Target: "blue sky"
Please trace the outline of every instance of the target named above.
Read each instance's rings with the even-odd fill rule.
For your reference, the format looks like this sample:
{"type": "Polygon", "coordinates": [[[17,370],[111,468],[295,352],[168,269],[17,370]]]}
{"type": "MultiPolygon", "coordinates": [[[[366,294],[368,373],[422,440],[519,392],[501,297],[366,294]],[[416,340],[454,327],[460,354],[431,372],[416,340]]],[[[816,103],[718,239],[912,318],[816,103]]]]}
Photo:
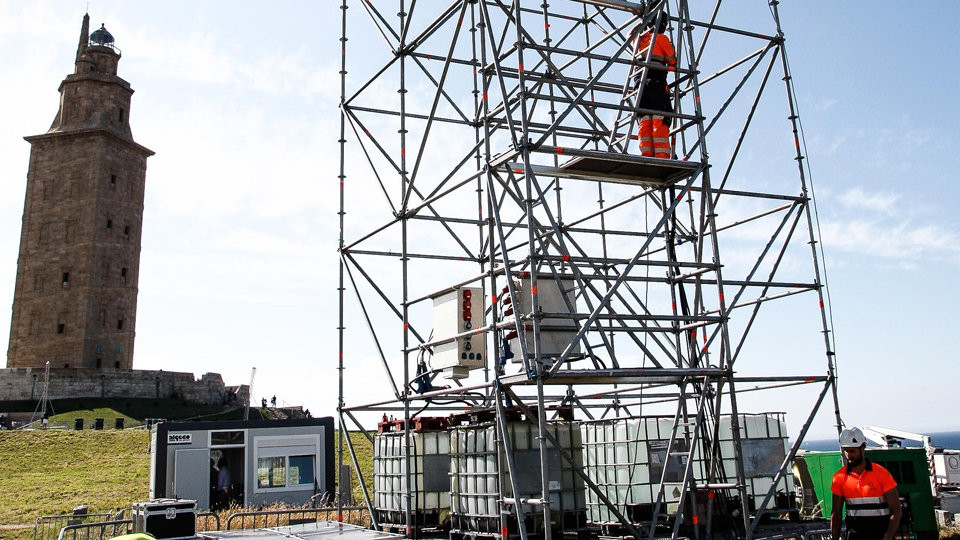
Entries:
{"type": "MultiPolygon", "coordinates": [[[[91,28],[106,24],[123,52],[119,73],[135,88],[130,120],[136,140],[158,153],[148,161],[135,368],[222,373],[229,384],[245,383],[256,365],[255,397],[277,395],[279,401],[305,405],[315,414],[333,414],[336,402],[337,146],[339,83],[339,2],[286,2],[269,6],[244,2],[146,2],[90,1],[91,28]]],[[[786,1],[780,7],[817,196],[833,306],[843,415],[847,423],[881,425],[917,431],[960,428],[951,412],[960,409],[959,372],[952,354],[958,330],[953,316],[960,297],[953,278],[960,266],[960,220],[954,211],[960,196],[952,161],[960,152],[955,91],[958,81],[957,42],[951,39],[960,5],[946,1],[924,3],[922,12],[901,3],[786,1]]],[[[29,146],[21,137],[45,132],[57,109],[57,84],[70,72],[85,2],[18,2],[0,0],[0,45],[6,53],[0,104],[0,305],[12,303],[29,146]]],[[[799,429],[804,408],[774,396],[751,406],[787,411],[791,432],[799,429]]],[[[368,22],[352,9],[350,51],[358,55],[378,45],[361,36],[368,22]]],[[[772,347],[794,348],[790,328],[775,328],[763,339],[772,347]]],[[[811,434],[830,436],[832,419],[825,407],[811,434]]],[[[769,18],[765,2],[744,3],[749,17],[769,18]]],[[[790,137],[787,121],[775,118],[770,127],[790,137]]],[[[0,336],[9,336],[9,310],[0,319],[0,336]]],[[[358,323],[351,329],[367,339],[358,323]]]]}

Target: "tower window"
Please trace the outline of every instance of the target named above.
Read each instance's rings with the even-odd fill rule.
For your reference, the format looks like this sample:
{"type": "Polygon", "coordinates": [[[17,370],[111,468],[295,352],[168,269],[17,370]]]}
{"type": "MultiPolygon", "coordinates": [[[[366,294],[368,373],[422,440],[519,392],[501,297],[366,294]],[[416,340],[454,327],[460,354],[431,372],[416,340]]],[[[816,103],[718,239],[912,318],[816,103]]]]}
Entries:
{"type": "Polygon", "coordinates": [[[129,236],[130,232],[130,227],[131,226],[128,225],[124,226],[124,234],[125,236],[129,236]]]}
{"type": "Polygon", "coordinates": [[[62,283],[64,284],[68,284],[70,279],[70,275],[69,271],[64,271],[62,274],[62,283]]]}
{"type": "Polygon", "coordinates": [[[111,175],[110,180],[110,184],[112,185],[116,185],[117,181],[117,176],[115,175],[111,175]]]}
{"type": "Polygon", "coordinates": [[[112,227],[112,221],[111,219],[107,219],[106,223],[106,227],[107,229],[111,229],[112,227]]]}
{"type": "Polygon", "coordinates": [[[99,368],[102,366],[102,359],[100,358],[96,358],[96,367],[99,368]]]}
{"type": "Polygon", "coordinates": [[[65,323],[58,323],[57,326],[57,333],[60,334],[64,334],[65,332],[65,323]]]}
{"type": "Polygon", "coordinates": [[[119,318],[117,322],[117,330],[122,330],[123,328],[123,322],[124,322],[122,318],[119,318]]]}
{"type": "Polygon", "coordinates": [[[125,112],[123,108],[119,109],[118,120],[119,122],[123,122],[124,120],[124,116],[125,112]]]}
{"type": "Polygon", "coordinates": [[[121,362],[117,361],[115,363],[115,368],[118,369],[120,368],[120,363],[121,362]]]}
{"type": "Polygon", "coordinates": [[[122,267],[120,273],[121,280],[125,283],[126,281],[127,273],[127,269],[126,267],[122,267]]]}

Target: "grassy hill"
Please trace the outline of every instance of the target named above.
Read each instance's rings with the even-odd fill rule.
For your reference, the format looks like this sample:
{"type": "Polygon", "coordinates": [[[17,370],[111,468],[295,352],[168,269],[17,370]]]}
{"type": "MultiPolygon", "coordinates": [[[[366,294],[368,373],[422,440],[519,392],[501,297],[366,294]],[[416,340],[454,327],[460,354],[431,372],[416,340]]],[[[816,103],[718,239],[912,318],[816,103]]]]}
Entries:
{"type": "MultiPolygon", "coordinates": [[[[103,512],[128,507],[131,503],[148,499],[149,463],[148,447],[149,433],[143,429],[71,431],[50,429],[45,431],[0,431],[0,454],[3,458],[0,487],[0,538],[32,539],[32,524],[37,516],[67,513],[76,505],[87,504],[90,512],[103,512]],[[11,530],[8,525],[30,525],[27,529],[11,530]]],[[[364,467],[368,485],[372,472],[372,447],[361,433],[353,433],[351,437],[364,467]]],[[[358,483],[353,479],[354,497],[362,499],[358,483]]]]}
{"type": "MultiPolygon", "coordinates": [[[[77,398],[51,401],[50,407],[53,413],[50,419],[50,425],[72,428],[76,419],[83,419],[85,428],[91,426],[93,421],[98,418],[103,419],[105,428],[113,428],[116,418],[123,418],[126,427],[138,426],[147,419],[159,418],[172,420],[195,419],[214,420],[243,419],[243,408],[239,406],[202,405],[176,399],[122,398],[77,398]]],[[[39,418],[37,401],[0,401],[0,412],[14,413],[28,421],[31,416],[39,418]]],[[[250,419],[261,419],[261,409],[253,406],[250,410],[250,419]]]]}

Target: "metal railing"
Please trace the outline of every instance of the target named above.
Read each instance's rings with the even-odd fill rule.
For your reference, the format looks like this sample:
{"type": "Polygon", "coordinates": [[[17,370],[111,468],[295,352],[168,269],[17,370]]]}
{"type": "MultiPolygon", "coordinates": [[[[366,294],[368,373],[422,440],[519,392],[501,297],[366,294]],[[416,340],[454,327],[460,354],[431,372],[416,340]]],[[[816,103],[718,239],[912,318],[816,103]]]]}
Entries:
{"type": "Polygon", "coordinates": [[[251,529],[327,521],[341,521],[365,526],[369,524],[369,517],[365,506],[342,507],[343,512],[342,519],[338,519],[338,509],[334,507],[293,509],[263,511],[241,512],[233,514],[227,519],[225,530],[238,530],[251,529]]]}
{"type": "Polygon", "coordinates": [[[199,512],[197,515],[197,531],[205,531],[220,530],[220,519],[219,515],[213,512],[199,512]],[[211,527],[211,519],[213,523],[211,527]]]}
{"type": "Polygon", "coordinates": [[[64,527],[94,523],[101,523],[116,520],[122,520],[126,512],[126,508],[115,513],[108,512],[102,513],[76,514],[72,513],[68,514],[41,516],[37,517],[35,521],[34,531],[33,540],[53,540],[57,538],[64,527]]]}
{"type": "Polygon", "coordinates": [[[129,519],[116,520],[67,525],[62,528],[57,536],[57,540],[103,540],[126,534],[131,531],[133,521],[129,519]]]}

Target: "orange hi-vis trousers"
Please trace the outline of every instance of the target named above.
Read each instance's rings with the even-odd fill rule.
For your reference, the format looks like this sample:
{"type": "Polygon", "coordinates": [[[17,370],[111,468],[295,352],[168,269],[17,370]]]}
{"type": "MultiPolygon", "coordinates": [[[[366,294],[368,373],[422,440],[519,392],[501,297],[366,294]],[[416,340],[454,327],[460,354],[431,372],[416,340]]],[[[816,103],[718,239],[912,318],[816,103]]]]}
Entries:
{"type": "Polygon", "coordinates": [[[645,156],[670,159],[671,155],[671,149],[669,139],[669,128],[663,121],[664,117],[660,115],[645,115],[640,118],[638,136],[641,155],[645,156]]]}

